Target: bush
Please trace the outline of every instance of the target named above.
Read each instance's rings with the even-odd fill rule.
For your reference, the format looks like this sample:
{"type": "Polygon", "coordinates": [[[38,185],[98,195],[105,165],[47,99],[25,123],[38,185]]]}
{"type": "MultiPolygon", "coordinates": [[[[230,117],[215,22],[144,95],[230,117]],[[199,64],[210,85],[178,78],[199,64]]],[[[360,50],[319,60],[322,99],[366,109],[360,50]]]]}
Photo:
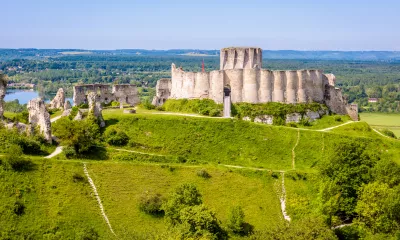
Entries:
{"type": "Polygon", "coordinates": [[[82,175],[78,173],[74,173],[72,177],[74,182],[83,182],[85,179],[86,178],[82,175]]]}
{"type": "Polygon", "coordinates": [[[159,111],[165,111],[165,108],[162,106],[157,106],[155,109],[159,111]]]}
{"type": "Polygon", "coordinates": [[[53,133],[55,136],[61,140],[62,144],[73,148],[77,154],[83,153],[87,153],[95,147],[99,143],[100,133],[100,128],[97,123],[97,119],[90,116],[81,121],[73,121],[68,118],[62,118],[55,122],[52,127],[53,133]]]}
{"type": "Polygon", "coordinates": [[[397,137],[396,136],[391,130],[387,129],[382,129],[381,132],[385,135],[392,138],[396,139],[397,137]]]}
{"type": "Polygon", "coordinates": [[[244,219],[245,215],[241,207],[240,206],[236,206],[231,209],[228,219],[228,229],[234,233],[235,234],[242,235],[242,236],[250,234],[253,230],[253,227],[245,222],[244,219]]]}
{"type": "Polygon", "coordinates": [[[335,116],[334,119],[336,122],[342,122],[343,121],[341,117],[342,116],[335,116]]]}
{"type": "Polygon", "coordinates": [[[309,120],[309,118],[302,117],[300,121],[299,122],[300,125],[305,126],[311,126],[311,124],[309,120]]]}
{"type": "Polygon", "coordinates": [[[211,175],[204,169],[200,169],[202,170],[199,170],[196,172],[197,176],[207,179],[211,177],[211,175]]]}
{"type": "Polygon", "coordinates": [[[297,124],[294,122],[290,122],[286,124],[289,128],[290,127],[297,128],[297,124]]]}
{"type": "Polygon", "coordinates": [[[199,205],[187,207],[181,210],[180,214],[180,218],[181,224],[179,227],[180,232],[183,239],[187,239],[191,238],[196,239],[203,239],[202,236],[206,239],[227,239],[227,235],[225,231],[220,227],[220,221],[216,218],[215,213],[202,204],[203,205],[199,205]]]}
{"type": "Polygon", "coordinates": [[[195,185],[191,184],[184,184],[177,187],[166,202],[162,205],[162,209],[164,210],[166,218],[169,224],[173,226],[177,224],[181,223],[180,212],[183,208],[202,204],[202,197],[199,191],[195,185]]]}
{"type": "Polygon", "coordinates": [[[20,201],[16,201],[14,205],[14,209],[13,210],[15,214],[19,216],[25,213],[25,205],[20,201]]]}
{"type": "Polygon", "coordinates": [[[145,101],[141,104],[142,107],[148,110],[152,110],[156,108],[156,106],[151,104],[150,101],[147,100],[145,101]]]}
{"type": "Polygon", "coordinates": [[[164,212],[162,208],[163,200],[162,196],[159,194],[152,194],[148,192],[146,192],[140,197],[139,209],[147,214],[159,216],[164,214],[164,212]]]}
{"type": "Polygon", "coordinates": [[[74,147],[72,146],[68,146],[63,148],[63,153],[67,159],[75,158],[77,155],[77,154],[74,147]]]}
{"type": "Polygon", "coordinates": [[[163,106],[166,111],[179,112],[195,113],[203,115],[212,116],[219,116],[221,113],[224,105],[215,103],[213,100],[209,99],[193,99],[189,100],[187,99],[168,99],[164,104],[163,106]]]}
{"type": "Polygon", "coordinates": [[[105,141],[109,144],[115,146],[123,146],[127,144],[129,140],[129,138],[125,132],[114,127],[109,127],[109,129],[108,127],[104,133],[105,139],[105,141]]]}
{"type": "Polygon", "coordinates": [[[4,156],[2,160],[2,164],[5,168],[5,169],[17,171],[22,171],[31,170],[33,166],[32,162],[28,159],[24,157],[23,156],[23,152],[21,147],[17,145],[11,145],[7,150],[7,152],[5,156],[4,156]]]}

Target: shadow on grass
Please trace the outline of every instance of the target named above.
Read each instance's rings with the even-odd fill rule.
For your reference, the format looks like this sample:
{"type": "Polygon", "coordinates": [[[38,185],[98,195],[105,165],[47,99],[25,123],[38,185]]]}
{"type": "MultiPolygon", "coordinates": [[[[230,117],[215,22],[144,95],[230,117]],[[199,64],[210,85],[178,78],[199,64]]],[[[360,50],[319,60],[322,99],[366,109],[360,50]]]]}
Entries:
{"type": "Polygon", "coordinates": [[[1,159],[0,160],[0,164],[4,166],[5,166],[6,169],[12,170],[18,172],[27,172],[32,171],[37,169],[37,165],[34,163],[29,159],[25,159],[7,158],[7,156],[1,159]]]}
{"type": "Polygon", "coordinates": [[[91,147],[89,151],[83,154],[79,154],[77,157],[80,159],[93,160],[108,160],[109,158],[106,148],[102,147],[91,147]]]}
{"type": "Polygon", "coordinates": [[[119,121],[120,120],[116,119],[112,118],[113,119],[109,119],[105,120],[105,122],[106,126],[109,126],[117,124],[119,121]]]}

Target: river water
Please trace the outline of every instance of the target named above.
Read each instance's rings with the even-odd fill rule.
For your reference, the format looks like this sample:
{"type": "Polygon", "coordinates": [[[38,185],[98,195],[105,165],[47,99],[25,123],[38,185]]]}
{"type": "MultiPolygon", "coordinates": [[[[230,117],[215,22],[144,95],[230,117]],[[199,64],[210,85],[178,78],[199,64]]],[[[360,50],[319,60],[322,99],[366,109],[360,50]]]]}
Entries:
{"type": "MultiPolygon", "coordinates": [[[[8,89],[5,96],[4,101],[9,102],[7,101],[12,101],[16,99],[18,99],[19,103],[22,104],[27,104],[30,100],[38,97],[42,97],[38,92],[32,89],[23,90],[19,89],[8,89]]],[[[45,101],[47,102],[51,101],[51,99],[45,97],[45,101]]],[[[66,100],[69,100],[73,105],[72,98],[66,98],[66,100]]],[[[55,96],[50,96],[53,97],[55,96]]]]}

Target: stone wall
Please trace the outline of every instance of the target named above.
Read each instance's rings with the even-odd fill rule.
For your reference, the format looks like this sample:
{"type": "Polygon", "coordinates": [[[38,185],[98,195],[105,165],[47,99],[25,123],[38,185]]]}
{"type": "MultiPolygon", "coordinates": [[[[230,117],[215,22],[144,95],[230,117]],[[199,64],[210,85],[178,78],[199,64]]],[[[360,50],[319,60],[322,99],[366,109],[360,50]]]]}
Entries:
{"type": "Polygon", "coordinates": [[[50,115],[47,111],[46,106],[43,99],[39,98],[37,98],[29,101],[27,106],[29,114],[29,122],[31,126],[31,131],[33,132],[36,127],[38,127],[41,134],[43,134],[44,138],[50,143],[52,142],[51,127],[50,115]]]}
{"type": "Polygon", "coordinates": [[[353,121],[357,121],[359,120],[358,111],[358,105],[356,104],[350,104],[346,106],[346,111],[347,113],[353,121]]]}
{"type": "Polygon", "coordinates": [[[0,74],[0,120],[3,120],[3,115],[4,111],[3,106],[3,101],[6,94],[7,82],[6,76],[4,74],[0,74]]]}
{"type": "Polygon", "coordinates": [[[171,79],[168,79],[164,78],[157,81],[156,90],[156,97],[155,95],[152,101],[152,104],[156,106],[159,106],[164,104],[166,100],[170,97],[171,92],[171,79]]]}
{"type": "Polygon", "coordinates": [[[138,92],[136,85],[126,84],[119,84],[114,86],[106,84],[88,84],[84,85],[78,85],[74,86],[74,91],[73,100],[75,107],[83,103],[88,105],[88,101],[87,97],[89,93],[93,93],[97,94],[97,98],[100,103],[104,103],[108,104],[112,101],[118,101],[122,104],[126,103],[132,105],[132,106],[140,102],[138,92]]]}
{"type": "Polygon", "coordinates": [[[140,101],[138,91],[136,85],[126,84],[119,84],[117,85],[113,85],[112,90],[112,96],[113,100],[120,102],[121,106],[124,104],[128,104],[132,106],[137,105],[140,101]]]}
{"type": "Polygon", "coordinates": [[[216,71],[212,71],[208,73],[202,73],[186,72],[172,64],[172,68],[171,73],[172,77],[171,82],[171,97],[176,99],[183,98],[191,99],[200,98],[208,98],[212,99],[218,103],[222,103],[223,99],[223,89],[226,85],[231,88],[232,103],[240,102],[261,103],[271,102],[294,103],[317,102],[324,103],[325,84],[324,79],[326,78],[321,70],[276,71],[272,71],[265,69],[254,68],[252,69],[232,69],[216,71]]]}

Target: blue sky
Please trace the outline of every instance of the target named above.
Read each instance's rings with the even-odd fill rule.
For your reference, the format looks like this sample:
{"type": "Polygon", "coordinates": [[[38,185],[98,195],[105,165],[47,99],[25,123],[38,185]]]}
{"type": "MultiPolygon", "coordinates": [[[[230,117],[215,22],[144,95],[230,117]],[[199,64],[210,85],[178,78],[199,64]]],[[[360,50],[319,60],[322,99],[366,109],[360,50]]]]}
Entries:
{"type": "Polygon", "coordinates": [[[307,50],[400,50],[400,1],[387,0],[375,1],[344,0],[328,1],[295,0],[279,1],[226,0],[167,1],[145,0],[146,1],[124,0],[0,0],[2,26],[0,30],[0,48],[71,48],[94,49],[120,49],[125,48],[164,49],[189,48],[200,49],[217,49],[229,46],[256,46],[271,50],[284,49],[307,50]]]}

